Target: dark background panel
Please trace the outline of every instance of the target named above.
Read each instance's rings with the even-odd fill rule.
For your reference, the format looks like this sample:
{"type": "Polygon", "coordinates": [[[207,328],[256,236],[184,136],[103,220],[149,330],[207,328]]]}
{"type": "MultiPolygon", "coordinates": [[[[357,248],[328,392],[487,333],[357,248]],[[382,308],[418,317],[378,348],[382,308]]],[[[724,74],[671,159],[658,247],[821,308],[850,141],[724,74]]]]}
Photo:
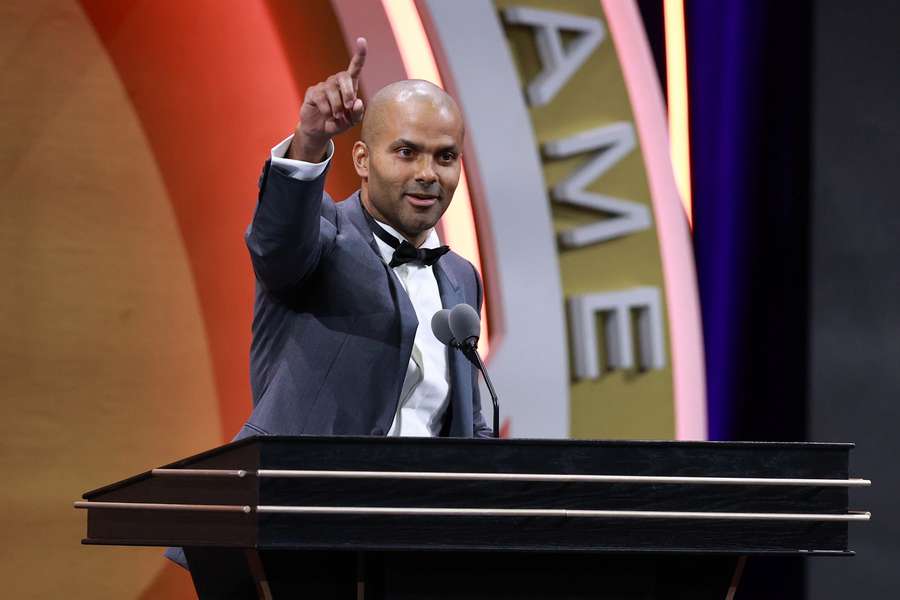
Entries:
{"type": "Polygon", "coordinates": [[[851,3],[834,0],[814,2],[812,174],[810,292],[809,431],[811,440],[855,440],[858,445],[852,454],[851,471],[873,479],[873,488],[851,494],[851,503],[873,511],[871,524],[851,528],[850,544],[859,554],[852,560],[811,562],[808,574],[808,597],[817,600],[896,597],[900,591],[900,517],[897,507],[900,490],[896,461],[900,451],[900,401],[900,199],[898,195],[898,152],[900,148],[900,3],[886,0],[851,3]]]}

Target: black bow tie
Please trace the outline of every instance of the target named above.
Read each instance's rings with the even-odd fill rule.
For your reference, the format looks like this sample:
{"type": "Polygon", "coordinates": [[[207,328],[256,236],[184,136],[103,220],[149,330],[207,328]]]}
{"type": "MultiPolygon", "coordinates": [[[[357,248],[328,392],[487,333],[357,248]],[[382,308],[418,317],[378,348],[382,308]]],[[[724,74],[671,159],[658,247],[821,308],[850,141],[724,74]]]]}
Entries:
{"type": "MultiPolygon", "coordinates": [[[[432,266],[438,259],[449,251],[449,247],[447,245],[432,249],[420,249],[416,248],[406,240],[399,242],[391,235],[384,232],[386,236],[391,238],[397,244],[392,258],[389,264],[391,268],[404,264],[408,262],[419,261],[428,266],[432,266]]],[[[390,245],[384,238],[380,238],[390,245]]]]}
{"type": "Polygon", "coordinates": [[[427,266],[432,266],[442,256],[451,250],[446,245],[431,249],[420,249],[415,247],[406,240],[401,241],[383,229],[363,207],[363,211],[374,234],[386,244],[394,249],[394,253],[389,265],[392,268],[411,262],[418,261],[427,266]]]}

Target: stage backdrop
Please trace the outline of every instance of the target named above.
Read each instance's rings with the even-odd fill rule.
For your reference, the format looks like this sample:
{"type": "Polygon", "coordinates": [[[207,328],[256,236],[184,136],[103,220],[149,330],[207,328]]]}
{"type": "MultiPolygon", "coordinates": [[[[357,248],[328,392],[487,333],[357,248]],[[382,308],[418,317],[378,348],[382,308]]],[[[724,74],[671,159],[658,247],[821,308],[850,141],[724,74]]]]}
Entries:
{"type": "MultiPolygon", "coordinates": [[[[187,575],[163,562],[157,549],[80,547],[85,516],[70,507],[82,492],[229,440],[249,413],[248,357],[253,279],[241,236],[253,210],[257,175],[270,147],[292,130],[304,88],[347,66],[349,44],[361,34],[371,42],[362,84],[364,97],[391,80],[414,76],[438,82],[459,99],[468,125],[464,178],[441,230],[444,239],[478,266],[486,282],[484,347],[502,402],[506,436],[636,438],[704,438],[706,433],[702,344],[688,229],[669,166],[662,99],[637,10],[629,1],[467,1],[464,11],[455,3],[427,0],[191,1],[9,0],[0,7],[0,216],[4,292],[0,297],[0,378],[2,382],[4,499],[3,596],[22,598],[183,598],[191,593],[187,575]]],[[[327,189],[340,199],[357,187],[348,156],[356,131],[340,137],[327,189]]]]}

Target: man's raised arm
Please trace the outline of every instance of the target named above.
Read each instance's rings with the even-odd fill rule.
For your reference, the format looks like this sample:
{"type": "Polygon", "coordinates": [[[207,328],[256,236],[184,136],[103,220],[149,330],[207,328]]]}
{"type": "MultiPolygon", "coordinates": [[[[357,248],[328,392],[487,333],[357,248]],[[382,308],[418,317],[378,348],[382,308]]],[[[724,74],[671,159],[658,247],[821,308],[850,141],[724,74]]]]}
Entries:
{"type": "Polygon", "coordinates": [[[287,158],[306,162],[317,163],[323,161],[330,139],[362,121],[364,110],[363,101],[357,97],[359,78],[366,59],[367,45],[365,38],[357,38],[355,52],[346,71],[341,71],[322,82],[307,89],[300,111],[299,119],[287,158]]]}
{"type": "Polygon", "coordinates": [[[299,284],[315,270],[324,248],[328,248],[336,233],[332,219],[326,219],[332,207],[330,201],[323,202],[325,171],[331,158],[332,138],[359,123],[364,115],[364,105],[357,95],[360,74],[366,59],[367,47],[365,38],[358,38],[355,51],[347,70],[335,74],[306,90],[295,131],[283,156],[277,155],[287,141],[274,149],[272,159],[261,181],[259,200],[252,222],[245,237],[257,277],[268,290],[277,290],[299,284]]]}

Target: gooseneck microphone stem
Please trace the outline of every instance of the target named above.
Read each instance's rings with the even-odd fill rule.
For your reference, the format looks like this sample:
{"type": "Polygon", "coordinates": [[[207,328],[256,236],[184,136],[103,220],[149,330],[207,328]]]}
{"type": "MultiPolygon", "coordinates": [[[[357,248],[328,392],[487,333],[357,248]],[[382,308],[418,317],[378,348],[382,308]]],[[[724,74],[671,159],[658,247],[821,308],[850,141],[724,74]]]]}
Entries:
{"type": "Polygon", "coordinates": [[[461,303],[450,309],[443,309],[436,312],[431,319],[432,331],[437,339],[443,343],[453,348],[459,349],[468,360],[481,372],[489,391],[493,406],[493,438],[500,438],[500,418],[498,397],[477,348],[481,327],[480,316],[474,307],[468,304],[461,303]]]}
{"type": "Polygon", "coordinates": [[[478,351],[475,343],[469,342],[460,346],[468,359],[474,363],[482,374],[490,394],[493,407],[493,438],[499,438],[499,429],[500,425],[499,410],[499,401],[491,380],[478,351]]]}

